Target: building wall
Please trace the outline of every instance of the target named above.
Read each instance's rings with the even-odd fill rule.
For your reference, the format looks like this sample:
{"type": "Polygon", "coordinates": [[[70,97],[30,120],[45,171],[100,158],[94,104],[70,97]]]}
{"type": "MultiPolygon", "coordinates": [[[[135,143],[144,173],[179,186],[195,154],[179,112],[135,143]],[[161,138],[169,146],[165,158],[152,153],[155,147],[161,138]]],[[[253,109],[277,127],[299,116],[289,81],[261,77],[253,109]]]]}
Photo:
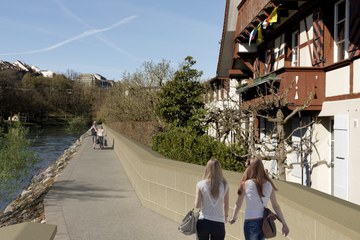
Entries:
{"type": "Polygon", "coordinates": [[[300,48],[300,66],[303,67],[312,67],[312,60],[311,58],[313,45],[312,44],[308,45],[308,39],[311,43],[312,42],[313,36],[313,31],[312,20],[313,16],[312,14],[307,17],[304,20],[300,21],[300,37],[299,46],[304,45],[304,47],[300,48]]]}
{"type": "Polygon", "coordinates": [[[315,124],[314,131],[314,136],[313,141],[316,142],[311,159],[311,164],[313,168],[311,177],[312,183],[312,188],[313,188],[328,194],[331,194],[331,150],[330,145],[331,147],[331,142],[330,125],[331,123],[329,118],[317,118],[318,122],[315,124]]]}
{"type": "Polygon", "coordinates": [[[274,66],[274,70],[276,70],[284,67],[285,61],[285,57],[279,58],[280,56],[284,56],[285,48],[285,35],[283,34],[275,40],[275,45],[274,52],[275,56],[279,59],[275,62],[274,66]]]}
{"type": "Polygon", "coordinates": [[[353,66],[353,92],[356,93],[360,93],[360,59],[358,59],[354,61],[353,66]]]}
{"type": "Polygon", "coordinates": [[[325,96],[327,97],[336,96],[350,93],[350,68],[351,67],[348,66],[340,68],[327,72],[326,71],[325,96]]]}
{"type": "MultiPolygon", "coordinates": [[[[114,149],[142,205],[176,222],[180,223],[185,214],[193,207],[195,196],[195,185],[202,177],[204,166],[195,165],[166,159],[142,145],[127,139],[106,126],[108,140],[114,143],[114,149]]],[[[277,220],[278,235],[275,239],[281,239],[302,240],[306,239],[327,240],[353,240],[360,239],[360,230],[358,223],[360,216],[360,207],[303,186],[279,181],[274,181],[279,190],[276,195],[290,229],[290,235],[286,238],[281,235],[281,226],[277,220]]],[[[226,240],[243,239],[244,205],[240,211],[238,221],[232,225],[226,224],[226,240]]],[[[230,216],[237,197],[237,190],[241,174],[236,172],[224,171],[224,175],[228,181],[230,189],[230,216]]]]}
{"type": "MultiPolygon", "coordinates": [[[[214,93],[214,95],[218,95],[219,96],[223,95],[225,97],[216,99],[217,98],[213,97],[213,101],[206,103],[206,107],[209,109],[221,109],[221,110],[226,108],[231,109],[238,109],[239,105],[239,96],[236,92],[236,88],[238,85],[238,81],[235,79],[228,79],[229,83],[229,90],[223,89],[217,89],[218,93],[214,93]],[[221,91],[224,91],[223,94],[220,94],[221,91]]],[[[208,135],[213,137],[217,137],[217,133],[216,128],[214,124],[211,124],[207,132],[208,135]]],[[[231,135],[230,133],[227,139],[226,138],[224,142],[231,143],[235,140],[231,138],[236,133],[232,133],[231,135]]],[[[212,93],[208,93],[208,95],[210,94],[212,93]]],[[[209,95],[208,98],[210,98],[209,95]]]]}
{"type": "MultiPolygon", "coordinates": [[[[330,121],[334,116],[339,115],[343,115],[348,117],[349,121],[349,127],[348,131],[349,135],[348,158],[348,169],[347,183],[348,181],[347,189],[348,201],[355,203],[360,205],[360,196],[359,179],[358,174],[359,176],[360,163],[359,159],[360,151],[360,143],[359,139],[360,133],[360,99],[351,99],[347,100],[335,101],[330,102],[326,102],[322,111],[319,115],[324,115],[320,119],[325,122],[326,121],[330,121]]],[[[321,138],[320,144],[329,144],[329,137],[327,138],[321,138]]],[[[325,158],[327,162],[330,162],[329,155],[325,158]]],[[[330,151],[330,146],[328,146],[328,151],[324,153],[327,153],[330,151]]],[[[319,175],[323,173],[320,171],[319,175]]],[[[336,168],[336,164],[334,167],[336,168]]]]}

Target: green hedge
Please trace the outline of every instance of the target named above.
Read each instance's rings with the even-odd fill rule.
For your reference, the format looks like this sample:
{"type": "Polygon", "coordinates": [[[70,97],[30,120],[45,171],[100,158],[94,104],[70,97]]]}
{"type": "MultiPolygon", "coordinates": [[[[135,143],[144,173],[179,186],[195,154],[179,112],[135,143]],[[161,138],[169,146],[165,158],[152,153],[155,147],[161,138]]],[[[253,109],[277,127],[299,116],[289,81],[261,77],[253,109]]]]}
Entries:
{"type": "Polygon", "coordinates": [[[245,150],[235,145],[229,146],[217,141],[213,138],[207,135],[197,135],[189,129],[181,128],[172,128],[172,129],[158,134],[153,137],[152,145],[152,149],[168,158],[175,160],[191,163],[202,165],[206,165],[207,161],[212,158],[216,158],[221,162],[223,169],[234,171],[244,171],[244,159],[237,157],[245,154],[245,150]]]}

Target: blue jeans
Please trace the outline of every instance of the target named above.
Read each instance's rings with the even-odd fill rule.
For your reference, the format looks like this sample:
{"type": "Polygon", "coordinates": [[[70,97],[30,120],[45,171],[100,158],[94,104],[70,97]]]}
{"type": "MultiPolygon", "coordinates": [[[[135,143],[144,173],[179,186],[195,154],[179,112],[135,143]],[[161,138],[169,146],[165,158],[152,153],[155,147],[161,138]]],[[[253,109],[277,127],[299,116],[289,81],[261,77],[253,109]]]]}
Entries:
{"type": "Polygon", "coordinates": [[[205,219],[199,219],[197,222],[197,235],[199,240],[210,240],[208,239],[215,240],[224,240],[225,236],[225,224],[222,222],[218,222],[212,221],[205,219]]]}
{"type": "Polygon", "coordinates": [[[245,240],[263,240],[265,239],[263,235],[262,228],[262,218],[257,218],[259,219],[246,219],[244,222],[244,230],[245,240]]]}

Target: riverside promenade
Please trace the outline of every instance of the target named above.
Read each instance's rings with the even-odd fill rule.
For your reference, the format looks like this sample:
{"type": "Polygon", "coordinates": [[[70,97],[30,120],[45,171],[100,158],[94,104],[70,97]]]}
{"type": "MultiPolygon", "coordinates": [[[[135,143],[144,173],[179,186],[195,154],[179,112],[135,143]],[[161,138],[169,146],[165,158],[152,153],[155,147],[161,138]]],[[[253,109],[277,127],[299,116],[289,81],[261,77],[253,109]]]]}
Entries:
{"type": "MultiPolygon", "coordinates": [[[[193,205],[195,197],[194,190],[197,181],[202,178],[204,166],[171,160],[153,151],[149,148],[129,139],[110,128],[106,128],[108,138],[111,148],[104,150],[92,149],[90,137],[83,139],[64,171],[58,176],[56,181],[44,199],[46,223],[57,225],[56,240],[90,240],[97,239],[101,240],[182,239],[195,239],[195,236],[185,236],[177,231],[178,223],[193,205]]],[[[311,240],[360,240],[359,224],[360,214],[360,207],[356,205],[315,190],[307,188],[298,184],[274,180],[274,184],[278,187],[277,198],[290,227],[290,235],[286,238],[278,231],[282,229],[277,220],[278,234],[274,239],[311,240]]],[[[226,224],[226,240],[238,240],[243,239],[243,229],[244,211],[240,210],[239,220],[233,225],[226,224]]],[[[240,173],[224,170],[224,175],[228,181],[230,192],[230,206],[234,206],[237,195],[240,173]]]]}
{"type": "Polygon", "coordinates": [[[57,232],[55,240],[128,240],[158,239],[160,240],[195,239],[195,236],[185,236],[177,231],[177,223],[158,214],[149,209],[142,206],[114,150],[110,147],[106,149],[93,149],[91,137],[86,137],[73,158],[45,197],[45,215],[47,224],[53,224],[57,225],[57,232]]]}

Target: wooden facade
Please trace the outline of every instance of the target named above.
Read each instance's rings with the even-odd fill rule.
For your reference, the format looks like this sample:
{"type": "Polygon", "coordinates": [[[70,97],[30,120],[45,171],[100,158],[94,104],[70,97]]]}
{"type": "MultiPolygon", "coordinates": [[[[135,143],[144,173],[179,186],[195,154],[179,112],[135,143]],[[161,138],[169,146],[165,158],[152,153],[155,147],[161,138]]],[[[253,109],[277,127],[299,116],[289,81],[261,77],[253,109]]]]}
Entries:
{"type": "MultiPolygon", "coordinates": [[[[246,131],[252,127],[255,136],[259,148],[266,143],[266,138],[271,136],[274,124],[264,116],[275,115],[275,108],[280,106],[285,114],[293,113],[295,109],[302,109],[284,125],[284,130],[289,133],[287,147],[296,150],[287,155],[286,163],[294,165],[286,173],[286,180],[302,184],[360,205],[360,191],[358,187],[358,180],[360,145],[358,138],[360,132],[360,0],[227,0],[223,34],[220,52],[217,76],[209,81],[209,106],[222,107],[224,105],[213,103],[227,97],[226,92],[234,93],[231,99],[238,97],[237,110],[245,109],[262,111],[257,115],[250,116],[252,123],[242,126],[246,131]],[[262,100],[285,94],[285,105],[263,105],[269,109],[257,108],[262,100]],[[305,156],[299,146],[305,142],[307,137],[311,144],[305,156]],[[225,31],[229,22],[235,22],[236,26],[234,32],[225,31]],[[267,86],[274,86],[276,91],[269,91],[267,86]],[[264,21],[272,19],[272,25],[264,21]],[[236,9],[231,7],[237,1],[236,9]],[[237,14],[228,14],[235,10],[237,14]],[[229,36],[233,39],[229,45],[229,36]],[[305,126],[301,131],[295,130],[305,126]],[[311,102],[307,102],[311,95],[311,102]],[[228,19],[232,16],[237,19],[228,19]]],[[[278,169],[273,163],[266,167],[270,174],[278,169]]],[[[218,136],[215,128],[213,135],[218,136]]]]}
{"type": "MultiPolygon", "coordinates": [[[[307,93],[316,90],[316,97],[307,110],[321,110],[322,102],[326,100],[325,91],[326,71],[342,64],[350,64],[360,56],[359,46],[360,42],[360,5],[359,0],[351,0],[345,1],[349,9],[349,24],[344,26],[350,29],[348,38],[347,57],[338,61],[334,58],[334,34],[334,19],[335,13],[334,6],[338,1],[324,1],[319,0],[303,1],[290,0],[276,1],[257,1],[243,0],[238,7],[238,19],[235,39],[236,43],[234,51],[232,68],[228,70],[230,77],[242,79],[257,79],[274,72],[281,79],[280,90],[285,88],[295,78],[299,80],[290,95],[294,96],[299,93],[307,93]],[[277,21],[265,29],[261,27],[261,39],[256,36],[253,40],[249,40],[252,31],[256,28],[277,8],[277,21]],[[298,44],[297,48],[298,62],[293,66],[294,56],[293,45],[295,40],[298,44]],[[257,51],[239,51],[240,48],[247,45],[255,45],[257,51]],[[298,35],[293,33],[298,30],[298,35]],[[294,40],[294,36],[299,39],[294,40]]],[[[242,95],[245,101],[250,101],[253,96],[253,92],[248,90],[249,94],[243,90],[242,95]]],[[[298,98],[290,99],[290,105],[302,104],[298,98]]],[[[246,90],[251,89],[251,85],[245,86],[246,90]]],[[[253,86],[258,88],[259,84],[253,86]]]]}

